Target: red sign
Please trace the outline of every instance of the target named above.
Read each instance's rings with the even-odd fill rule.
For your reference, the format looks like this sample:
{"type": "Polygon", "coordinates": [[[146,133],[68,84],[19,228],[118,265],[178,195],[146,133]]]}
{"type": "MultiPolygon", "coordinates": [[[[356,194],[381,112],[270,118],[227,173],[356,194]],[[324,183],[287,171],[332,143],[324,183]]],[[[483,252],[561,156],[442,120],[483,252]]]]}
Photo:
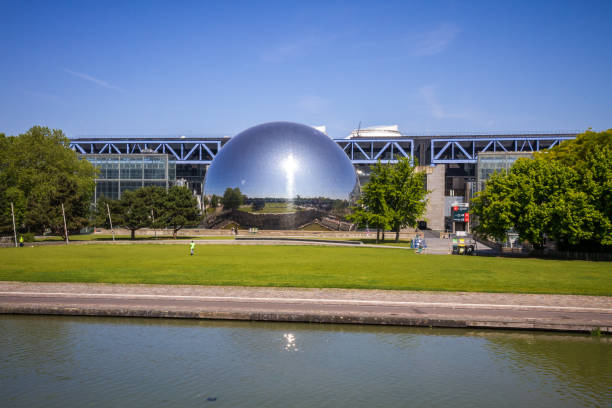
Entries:
{"type": "Polygon", "coordinates": [[[464,222],[469,222],[469,213],[465,213],[464,216],[464,222]]]}
{"type": "Polygon", "coordinates": [[[469,215],[465,215],[469,212],[469,207],[466,205],[454,205],[452,206],[451,207],[451,215],[453,222],[468,222],[469,220],[469,215]]]}

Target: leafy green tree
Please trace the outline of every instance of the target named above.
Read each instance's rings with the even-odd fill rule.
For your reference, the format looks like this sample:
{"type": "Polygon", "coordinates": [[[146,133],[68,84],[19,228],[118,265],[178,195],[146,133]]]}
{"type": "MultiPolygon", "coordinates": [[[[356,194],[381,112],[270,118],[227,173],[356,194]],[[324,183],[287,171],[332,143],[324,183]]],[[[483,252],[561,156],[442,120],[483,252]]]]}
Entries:
{"type": "Polygon", "coordinates": [[[111,214],[113,228],[121,227],[121,206],[119,200],[114,200],[102,195],[97,200],[94,215],[94,220],[95,226],[111,229],[111,224],[109,218],[109,209],[111,214]]]}
{"type": "Polygon", "coordinates": [[[390,218],[389,223],[396,234],[395,241],[398,242],[399,238],[400,229],[407,226],[415,227],[419,218],[423,215],[427,204],[426,196],[429,192],[425,189],[424,182],[425,174],[421,173],[415,171],[415,167],[411,162],[409,158],[401,157],[396,164],[392,165],[390,174],[389,187],[386,192],[386,199],[389,211],[390,218]]]}
{"type": "Polygon", "coordinates": [[[394,240],[398,241],[400,229],[406,226],[416,226],[418,220],[424,213],[427,201],[425,196],[429,193],[424,188],[424,175],[415,171],[415,167],[408,158],[402,158],[395,164],[377,162],[373,167],[369,182],[363,187],[359,205],[348,218],[362,226],[366,225],[375,227],[377,231],[376,243],[379,242],[380,231],[383,230],[383,242],[384,240],[384,231],[390,228],[397,233],[394,240]]]}
{"type": "Polygon", "coordinates": [[[555,236],[555,231],[563,220],[558,219],[559,205],[566,201],[567,194],[574,187],[576,180],[576,174],[572,169],[554,161],[539,159],[521,159],[515,162],[511,170],[511,179],[514,189],[512,196],[513,202],[513,224],[520,237],[532,243],[535,248],[542,248],[545,244],[546,236],[555,236]]]}
{"type": "Polygon", "coordinates": [[[12,216],[11,209],[11,203],[13,203],[13,207],[16,229],[23,230],[25,225],[26,202],[26,198],[22,190],[17,187],[13,186],[7,188],[0,193],[3,197],[0,200],[1,205],[0,210],[0,232],[13,232],[12,216]]]}
{"type": "Polygon", "coordinates": [[[261,198],[255,198],[251,200],[252,202],[252,211],[259,211],[264,209],[266,204],[265,199],[261,198]]]}
{"type": "MultiPolygon", "coordinates": [[[[370,182],[365,185],[362,191],[362,195],[358,202],[358,206],[354,210],[347,218],[361,226],[370,226],[377,229],[376,244],[380,242],[380,232],[390,228],[390,219],[389,210],[385,198],[385,194],[386,186],[378,183],[370,178],[370,182]]],[[[384,240],[384,231],[383,233],[383,242],[384,240]]]]}
{"type": "Polygon", "coordinates": [[[210,200],[206,195],[202,194],[201,197],[202,212],[204,215],[207,214],[207,209],[210,208],[210,200]]]}
{"type": "Polygon", "coordinates": [[[45,127],[36,126],[16,137],[0,136],[0,212],[0,225],[5,229],[13,224],[10,215],[10,202],[14,202],[16,209],[16,221],[22,231],[43,232],[49,229],[57,234],[64,235],[64,229],[61,205],[64,204],[68,230],[77,230],[87,225],[90,204],[94,189],[95,170],[88,161],[79,159],[77,154],[69,148],[69,141],[61,130],[51,130],[45,127]]]}
{"type": "Polygon", "coordinates": [[[225,191],[222,200],[224,210],[234,210],[240,207],[244,202],[244,197],[238,187],[232,189],[228,187],[225,191]]]}
{"type": "Polygon", "coordinates": [[[564,222],[559,216],[571,217],[575,210],[568,199],[576,182],[577,176],[572,169],[557,162],[538,157],[534,159],[518,159],[508,174],[500,173],[493,175],[489,180],[484,191],[472,200],[472,210],[478,217],[479,224],[476,229],[480,233],[490,235],[502,240],[509,229],[514,228],[521,239],[530,242],[537,250],[545,245],[547,236],[558,236],[564,222]]]}
{"type": "Polygon", "coordinates": [[[345,219],[347,215],[351,214],[350,213],[350,206],[348,201],[346,200],[341,200],[337,199],[339,200],[333,200],[331,214],[335,217],[339,219],[345,219]]]}
{"type": "Polygon", "coordinates": [[[165,188],[158,186],[147,186],[143,188],[146,198],[146,202],[149,208],[150,218],[147,228],[160,229],[166,228],[168,224],[167,222],[168,218],[166,214],[167,213],[168,193],[165,188]]]}
{"type": "Polygon", "coordinates": [[[116,224],[124,227],[130,230],[131,234],[131,240],[135,239],[135,232],[139,229],[147,227],[149,224],[150,213],[146,201],[139,190],[129,191],[124,191],[120,200],[119,201],[119,211],[116,224]]]}
{"type": "Polygon", "coordinates": [[[219,201],[220,201],[218,196],[214,194],[211,196],[210,203],[211,208],[216,209],[219,205],[219,201]]]}
{"type": "MultiPolygon", "coordinates": [[[[131,239],[135,239],[135,232],[139,229],[152,227],[156,210],[163,218],[162,211],[164,204],[164,196],[165,190],[161,187],[150,186],[131,191],[124,191],[118,204],[117,211],[117,221],[116,225],[129,229],[131,233],[131,239]]],[[[113,225],[115,225],[115,218],[113,215],[113,225]]]]}
{"type": "Polygon", "coordinates": [[[587,250],[601,250],[612,246],[612,130],[598,133],[588,131],[571,141],[567,141],[549,151],[535,154],[533,159],[518,159],[509,172],[496,174],[488,180],[485,189],[472,200],[472,210],[478,218],[477,232],[503,240],[507,230],[514,228],[521,239],[529,242],[537,249],[544,247],[547,236],[556,241],[559,248],[587,250]]]}
{"type": "Polygon", "coordinates": [[[200,219],[198,202],[187,187],[172,186],[167,192],[163,187],[149,186],[132,191],[124,191],[120,200],[111,200],[103,196],[98,199],[96,214],[96,224],[108,228],[110,227],[107,204],[110,210],[114,227],[125,227],[131,231],[131,239],[135,239],[135,232],[142,228],[165,228],[169,227],[173,229],[173,237],[176,238],[177,232],[184,227],[197,225],[200,219]]]}
{"type": "Polygon", "coordinates": [[[603,249],[612,246],[612,129],[600,132],[595,132],[588,130],[573,140],[564,142],[549,151],[538,153],[535,157],[547,160],[553,160],[573,169],[577,175],[576,184],[571,193],[566,198],[563,207],[563,213],[559,215],[560,224],[556,232],[557,237],[560,248],[573,248],[582,250],[603,249]]]}
{"type": "Polygon", "coordinates": [[[505,241],[506,233],[514,226],[513,215],[513,202],[514,180],[504,172],[496,172],[487,180],[485,189],[472,199],[471,204],[472,212],[478,216],[478,224],[474,229],[480,234],[495,238],[501,241],[505,241]]]}
{"type": "Polygon", "coordinates": [[[173,229],[173,237],[176,239],[177,232],[184,227],[197,225],[201,220],[197,201],[189,189],[185,187],[173,186],[167,192],[163,209],[163,223],[173,229]]]}
{"type": "Polygon", "coordinates": [[[549,160],[559,161],[565,165],[576,169],[581,168],[589,161],[588,156],[594,152],[603,149],[612,149],[612,129],[600,132],[594,132],[589,129],[572,140],[564,141],[552,149],[539,152],[535,154],[535,157],[545,157],[549,160]]]}

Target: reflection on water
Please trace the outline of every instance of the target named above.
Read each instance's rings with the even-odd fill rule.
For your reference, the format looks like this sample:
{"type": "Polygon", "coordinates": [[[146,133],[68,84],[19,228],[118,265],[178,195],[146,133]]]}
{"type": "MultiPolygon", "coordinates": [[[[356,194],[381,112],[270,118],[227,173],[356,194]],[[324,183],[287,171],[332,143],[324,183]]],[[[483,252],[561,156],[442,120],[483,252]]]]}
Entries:
{"type": "Polygon", "coordinates": [[[17,316],[0,316],[0,407],[124,406],[145,407],[170,406],[339,407],[470,406],[610,406],[612,402],[612,345],[611,338],[526,332],[507,332],[365,326],[163,320],[17,316]]]}
{"type": "Polygon", "coordinates": [[[294,335],[290,333],[282,335],[286,341],[286,344],[284,348],[287,351],[299,351],[296,344],[294,335]]]}

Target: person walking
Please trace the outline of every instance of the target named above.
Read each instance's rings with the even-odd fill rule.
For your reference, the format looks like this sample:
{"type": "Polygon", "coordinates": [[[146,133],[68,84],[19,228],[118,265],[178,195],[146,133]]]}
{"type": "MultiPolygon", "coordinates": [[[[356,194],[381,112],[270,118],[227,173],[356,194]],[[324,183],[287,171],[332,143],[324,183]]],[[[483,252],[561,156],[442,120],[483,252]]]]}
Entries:
{"type": "Polygon", "coordinates": [[[24,239],[22,235],[21,235],[19,239],[19,246],[22,247],[24,246],[24,239]]]}
{"type": "Polygon", "coordinates": [[[194,255],[195,245],[194,241],[192,240],[190,244],[190,255],[192,256],[194,255]]]}

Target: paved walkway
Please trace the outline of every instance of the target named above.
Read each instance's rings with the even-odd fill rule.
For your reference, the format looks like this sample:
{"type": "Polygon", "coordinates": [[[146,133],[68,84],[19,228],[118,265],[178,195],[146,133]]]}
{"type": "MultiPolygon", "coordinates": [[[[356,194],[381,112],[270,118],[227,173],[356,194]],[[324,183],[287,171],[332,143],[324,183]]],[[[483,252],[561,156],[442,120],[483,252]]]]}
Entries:
{"type": "Polygon", "coordinates": [[[132,285],[0,282],[0,313],[159,317],[341,323],[452,327],[557,330],[586,332],[596,329],[606,333],[612,333],[612,297],[601,297],[561,295],[498,294],[484,293],[322,289],[228,287],[156,285],[132,285]]]}

